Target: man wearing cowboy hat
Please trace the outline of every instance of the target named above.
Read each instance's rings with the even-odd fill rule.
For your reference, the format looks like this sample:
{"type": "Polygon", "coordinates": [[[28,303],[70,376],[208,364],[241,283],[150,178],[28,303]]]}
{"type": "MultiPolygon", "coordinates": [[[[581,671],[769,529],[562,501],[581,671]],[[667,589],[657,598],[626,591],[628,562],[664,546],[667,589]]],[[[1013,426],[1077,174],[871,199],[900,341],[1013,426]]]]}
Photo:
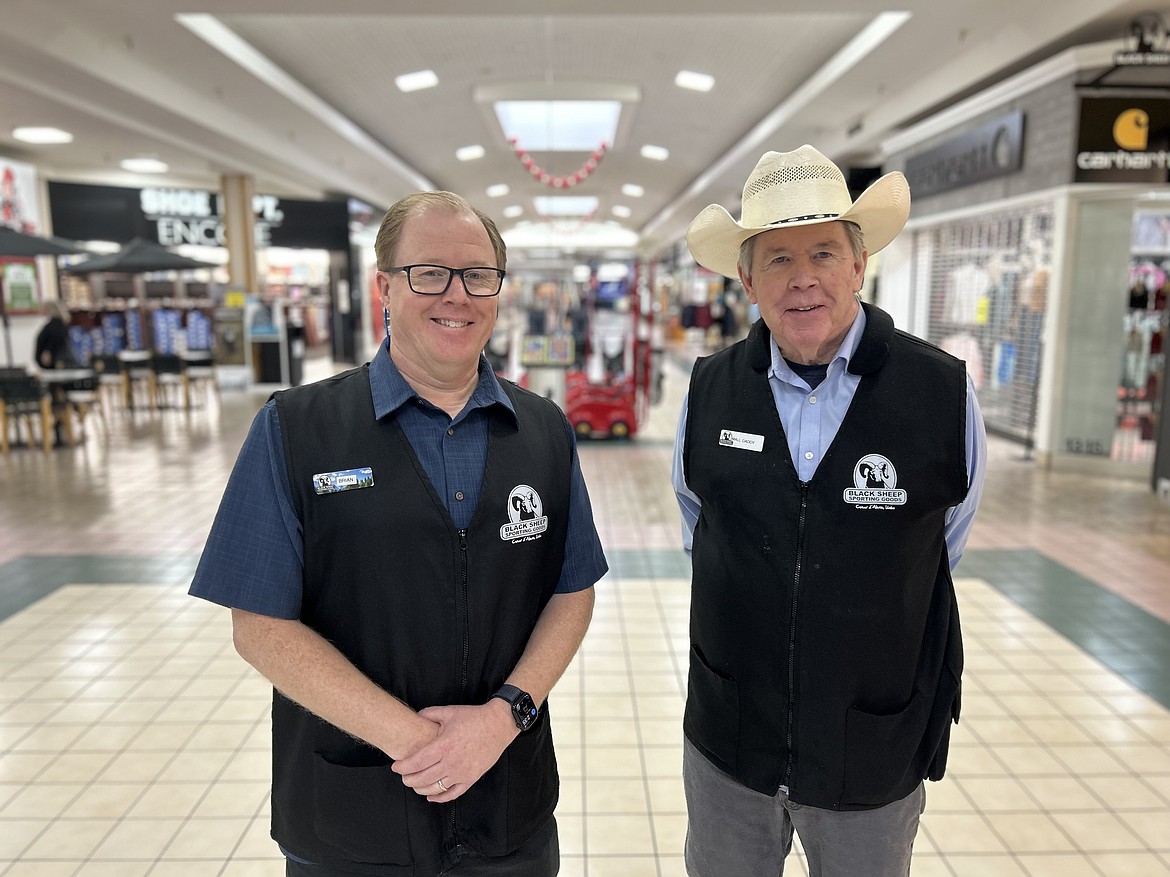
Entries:
{"type": "Polygon", "coordinates": [[[693,567],[689,682],[685,718],[684,783],[688,806],[686,866],[691,877],[777,875],[797,833],[812,873],[821,877],[905,877],[925,797],[923,780],[943,777],[952,722],[958,719],[962,648],[951,572],[961,556],[981,493],[986,455],[984,424],[963,362],[895,328],[889,315],[858,300],[868,256],[893,241],[909,215],[909,190],[901,173],[886,174],[852,202],[842,171],[815,149],[805,145],[792,153],[765,153],[744,185],[740,222],[716,204],[705,208],[687,230],[688,246],[697,263],[740,282],[762,315],[746,339],[696,363],[679,421],[673,478],[693,567]]]}

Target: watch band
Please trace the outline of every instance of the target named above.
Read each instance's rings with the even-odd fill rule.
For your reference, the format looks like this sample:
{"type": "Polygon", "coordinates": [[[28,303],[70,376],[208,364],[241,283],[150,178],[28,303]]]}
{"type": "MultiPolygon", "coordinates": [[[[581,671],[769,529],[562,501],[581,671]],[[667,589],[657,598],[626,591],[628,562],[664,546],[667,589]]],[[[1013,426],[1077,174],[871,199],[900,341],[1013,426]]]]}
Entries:
{"type": "Polygon", "coordinates": [[[518,687],[504,682],[493,695],[493,697],[500,698],[504,700],[510,704],[514,704],[525,692],[518,687]]]}
{"type": "Polygon", "coordinates": [[[539,711],[529,694],[516,686],[504,683],[491,697],[502,699],[510,705],[511,710],[515,724],[521,731],[525,731],[533,725],[539,717],[539,711]]]}

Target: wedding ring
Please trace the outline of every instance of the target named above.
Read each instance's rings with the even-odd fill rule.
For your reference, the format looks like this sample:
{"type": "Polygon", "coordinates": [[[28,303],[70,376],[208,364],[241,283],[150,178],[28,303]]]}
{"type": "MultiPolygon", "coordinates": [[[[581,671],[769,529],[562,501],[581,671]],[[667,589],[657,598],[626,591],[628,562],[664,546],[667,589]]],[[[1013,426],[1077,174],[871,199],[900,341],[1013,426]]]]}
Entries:
{"type": "Polygon", "coordinates": [[[447,792],[448,790],[444,783],[440,777],[436,782],[441,792],[447,792]]]}

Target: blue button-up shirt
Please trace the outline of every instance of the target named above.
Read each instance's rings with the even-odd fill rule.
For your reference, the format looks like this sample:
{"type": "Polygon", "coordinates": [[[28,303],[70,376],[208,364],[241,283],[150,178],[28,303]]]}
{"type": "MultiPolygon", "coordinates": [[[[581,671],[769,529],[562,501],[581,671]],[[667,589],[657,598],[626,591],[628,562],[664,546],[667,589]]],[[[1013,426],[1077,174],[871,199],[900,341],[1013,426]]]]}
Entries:
{"type": "MultiPolygon", "coordinates": [[[[227,606],[279,618],[296,619],[300,614],[303,565],[303,533],[292,503],[276,405],[271,399],[255,418],[233,470],[190,589],[190,594],[227,606]]],[[[515,418],[513,406],[484,359],[480,360],[478,384],[466,406],[455,418],[418,396],[395,366],[384,344],[369,366],[373,409],[378,420],[395,415],[438,496],[442,498],[457,529],[469,526],[478,501],[486,464],[490,411],[499,405],[515,418]]],[[[594,522],[589,497],[580,468],[572,427],[564,420],[573,447],[568,524],[564,558],[556,593],[570,593],[593,586],[608,570],[594,522]]]]}
{"type": "MultiPolygon", "coordinates": [[[[814,389],[792,369],[782,356],[774,338],[770,339],[771,365],[768,375],[769,384],[800,480],[809,482],[832,442],[847,412],[862,377],[848,372],[848,365],[859,344],[866,321],[864,310],[859,307],[857,316],[834,358],[829,363],[825,379],[814,389]]],[[[966,402],[966,431],[965,444],[969,489],[963,502],[947,510],[945,536],[952,571],[957,566],[966,544],[983,489],[987,456],[985,427],[974,389],[968,375],[966,402]]],[[[683,540],[686,553],[690,552],[702,502],[685,484],[682,457],[689,399],[684,399],[676,436],[672,481],[682,516],[683,540]]]]}

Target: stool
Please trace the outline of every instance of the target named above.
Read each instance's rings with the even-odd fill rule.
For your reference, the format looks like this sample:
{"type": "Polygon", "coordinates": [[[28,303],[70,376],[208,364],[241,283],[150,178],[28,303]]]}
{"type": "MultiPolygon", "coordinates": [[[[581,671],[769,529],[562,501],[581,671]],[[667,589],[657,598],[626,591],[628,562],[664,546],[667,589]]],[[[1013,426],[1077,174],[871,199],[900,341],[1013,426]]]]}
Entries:
{"type": "Polygon", "coordinates": [[[7,370],[0,376],[0,453],[7,457],[10,448],[9,427],[10,422],[16,425],[18,432],[22,423],[27,427],[29,439],[27,443],[31,447],[34,427],[39,419],[41,443],[45,453],[51,452],[53,441],[53,415],[50,395],[35,375],[7,370]]]}
{"type": "Polygon", "coordinates": [[[166,399],[168,392],[168,388],[172,388],[177,392],[181,387],[184,391],[184,401],[186,388],[183,373],[184,369],[182,359],[177,354],[161,353],[155,353],[152,357],[150,363],[150,374],[152,402],[156,408],[171,407],[178,407],[176,403],[166,399]]]}
{"type": "Polygon", "coordinates": [[[218,396],[219,388],[216,376],[214,359],[210,350],[190,350],[181,355],[183,366],[182,374],[183,382],[184,401],[187,407],[191,406],[191,389],[199,389],[210,386],[218,396]]]}
{"type": "Polygon", "coordinates": [[[145,396],[146,408],[154,405],[154,374],[151,367],[152,353],[148,350],[124,350],[117,354],[121,367],[123,393],[126,409],[134,410],[136,396],[145,396]]]}

